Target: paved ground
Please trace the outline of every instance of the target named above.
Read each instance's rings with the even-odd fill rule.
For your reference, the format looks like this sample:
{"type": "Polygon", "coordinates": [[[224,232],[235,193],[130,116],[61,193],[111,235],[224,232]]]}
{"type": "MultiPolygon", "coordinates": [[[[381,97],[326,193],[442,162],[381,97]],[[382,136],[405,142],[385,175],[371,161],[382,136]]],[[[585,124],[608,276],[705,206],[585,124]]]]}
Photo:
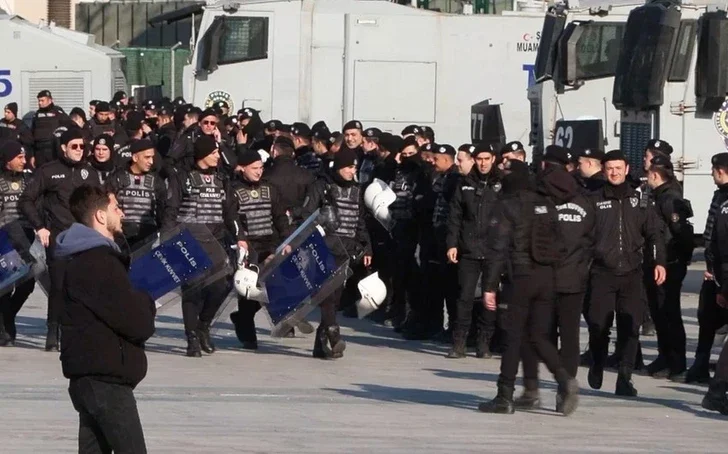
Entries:
{"type": "MultiPolygon", "coordinates": [[[[344,320],[344,333],[349,344],[345,358],[331,363],[310,358],[312,338],[274,340],[263,334],[259,353],[240,352],[230,330],[219,331],[219,353],[196,360],[182,357],[182,323],[175,311],[159,316],[157,334],[149,343],[149,375],[136,391],[149,449],[153,453],[324,452],[435,452],[651,452],[670,451],[686,453],[724,452],[728,443],[728,419],[702,410],[699,403],[706,388],[637,376],[634,380],[641,397],[628,400],[613,397],[615,373],[605,374],[605,388],[598,392],[584,388],[579,410],[569,419],[553,412],[554,384],[544,369],[543,410],[506,416],[480,414],[476,409],[478,402],[493,397],[500,360],[448,360],[443,357],[447,347],[432,343],[406,342],[386,328],[359,321],[344,320]]],[[[1,453],[49,453],[72,452],[76,449],[77,417],[70,403],[56,354],[41,352],[45,303],[41,293],[37,291],[21,313],[19,348],[0,349],[0,406],[4,418],[0,427],[1,453]]],[[[690,271],[684,290],[684,318],[688,332],[690,353],[694,352],[697,333],[696,307],[701,265],[690,271]]],[[[645,338],[646,361],[655,357],[655,338],[645,338]]],[[[579,379],[586,387],[586,368],[579,371],[579,379]]],[[[259,326],[268,327],[264,317],[259,315],[259,326]]]]}

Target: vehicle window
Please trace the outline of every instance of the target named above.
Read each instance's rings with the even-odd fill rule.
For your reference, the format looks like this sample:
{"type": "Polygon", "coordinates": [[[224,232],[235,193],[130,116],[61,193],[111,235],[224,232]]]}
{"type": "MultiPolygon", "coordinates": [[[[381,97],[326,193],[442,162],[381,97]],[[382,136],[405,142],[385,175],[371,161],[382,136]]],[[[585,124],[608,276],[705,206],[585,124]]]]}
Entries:
{"type": "Polygon", "coordinates": [[[610,77],[615,75],[625,27],[624,23],[590,22],[581,25],[582,31],[576,43],[576,78],[580,80],[610,77]]]}
{"type": "Polygon", "coordinates": [[[668,77],[668,81],[673,82],[684,82],[688,79],[692,55],[695,44],[697,21],[682,21],[679,29],[677,42],[668,77]]]}
{"type": "Polygon", "coordinates": [[[268,18],[264,17],[227,17],[225,20],[224,32],[220,40],[219,51],[218,64],[226,64],[253,60],[264,59],[268,58],[268,18]]]}

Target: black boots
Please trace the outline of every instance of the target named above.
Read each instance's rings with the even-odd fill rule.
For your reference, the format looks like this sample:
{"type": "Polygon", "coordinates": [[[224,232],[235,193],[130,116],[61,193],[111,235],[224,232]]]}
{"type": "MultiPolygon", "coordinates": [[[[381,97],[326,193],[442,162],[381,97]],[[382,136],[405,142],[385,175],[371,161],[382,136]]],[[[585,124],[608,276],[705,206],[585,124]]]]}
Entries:
{"type": "Polygon", "coordinates": [[[728,399],[726,396],[726,392],[728,392],[728,382],[721,380],[714,379],[711,383],[707,392],[702,401],[702,407],[707,410],[719,412],[724,415],[728,415],[728,399]]]}
{"type": "Polygon", "coordinates": [[[242,344],[242,348],[248,350],[257,350],[258,346],[257,341],[257,337],[254,320],[252,317],[244,318],[241,312],[237,311],[230,314],[230,318],[235,327],[236,336],[242,344]]]}
{"type": "Polygon", "coordinates": [[[630,397],[637,397],[637,390],[635,389],[631,380],[632,371],[628,369],[624,368],[620,368],[617,379],[616,384],[615,391],[615,395],[619,396],[630,397]]]}
{"type": "Polygon", "coordinates": [[[578,399],[579,385],[576,379],[572,378],[568,378],[568,379],[559,384],[556,399],[556,411],[566,416],[568,416],[574,412],[578,405],[578,399]]]}
{"type": "Polygon", "coordinates": [[[478,409],[479,411],[487,413],[510,414],[515,412],[513,399],[514,387],[498,383],[498,391],[497,395],[493,400],[479,404],[478,409]]]}
{"type": "Polygon", "coordinates": [[[710,355],[703,353],[696,353],[695,359],[693,364],[685,375],[685,383],[707,383],[710,381],[709,362],[710,355]]]}
{"type": "Polygon", "coordinates": [[[488,333],[482,332],[478,332],[476,339],[476,358],[485,358],[487,359],[492,357],[491,351],[489,346],[491,339],[488,333]]]}
{"type": "Polygon", "coordinates": [[[49,352],[54,351],[58,352],[59,350],[60,329],[60,325],[57,323],[53,323],[49,322],[47,326],[48,328],[45,347],[45,351],[49,352]]]}
{"type": "Polygon", "coordinates": [[[313,352],[313,357],[321,359],[337,359],[343,357],[343,353],[346,348],[346,342],[341,338],[339,325],[333,325],[327,328],[320,324],[316,331],[315,342],[313,352]]]}
{"type": "Polygon", "coordinates": [[[595,390],[601,389],[603,381],[603,366],[592,363],[589,369],[588,376],[588,380],[589,386],[593,389],[597,389],[595,390]]]}
{"type": "Polygon", "coordinates": [[[200,341],[196,332],[193,331],[186,332],[187,340],[187,346],[186,357],[194,357],[199,358],[202,356],[201,352],[201,348],[200,341]]]}
{"type": "Polygon", "coordinates": [[[2,313],[0,313],[0,347],[6,346],[10,346],[14,345],[14,340],[10,334],[6,330],[4,321],[2,313]]]}
{"type": "Polygon", "coordinates": [[[466,338],[465,333],[463,333],[453,330],[453,345],[451,349],[446,356],[446,358],[453,359],[458,359],[466,357],[466,338]]]}
{"type": "Polygon", "coordinates": [[[521,410],[528,410],[535,409],[540,407],[540,398],[538,384],[538,379],[524,379],[524,388],[523,392],[514,402],[514,408],[521,410]]]}
{"type": "Polygon", "coordinates": [[[196,333],[199,339],[199,343],[202,350],[206,353],[211,354],[215,352],[216,348],[211,339],[210,332],[210,323],[200,321],[197,328],[196,333]]]}

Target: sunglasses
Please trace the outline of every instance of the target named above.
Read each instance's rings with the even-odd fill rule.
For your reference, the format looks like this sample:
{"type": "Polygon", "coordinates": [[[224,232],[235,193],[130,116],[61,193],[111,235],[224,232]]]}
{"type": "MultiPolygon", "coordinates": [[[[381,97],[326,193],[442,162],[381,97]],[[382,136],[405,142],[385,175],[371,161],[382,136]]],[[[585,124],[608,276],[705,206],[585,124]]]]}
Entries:
{"type": "Polygon", "coordinates": [[[213,126],[217,125],[218,122],[216,121],[202,121],[203,126],[204,125],[208,125],[213,126]]]}
{"type": "Polygon", "coordinates": [[[76,150],[81,149],[82,151],[85,147],[84,144],[72,144],[68,147],[72,150],[76,150]]]}

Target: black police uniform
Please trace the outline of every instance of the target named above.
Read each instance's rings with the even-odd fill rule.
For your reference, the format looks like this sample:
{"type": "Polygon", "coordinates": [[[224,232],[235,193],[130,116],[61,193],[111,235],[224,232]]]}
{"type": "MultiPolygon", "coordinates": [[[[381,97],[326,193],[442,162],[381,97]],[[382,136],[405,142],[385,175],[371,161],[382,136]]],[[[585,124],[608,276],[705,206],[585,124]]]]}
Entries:
{"type": "Polygon", "coordinates": [[[91,118],[86,125],[86,129],[88,130],[91,137],[98,137],[103,134],[113,137],[116,144],[124,145],[128,139],[126,132],[119,122],[115,120],[108,120],[104,122],[101,122],[95,118],[91,118]]]}
{"type": "Polygon", "coordinates": [[[664,243],[654,206],[640,204],[640,194],[626,182],[617,186],[609,184],[593,196],[596,214],[594,260],[590,276],[591,296],[589,320],[590,346],[593,362],[589,375],[590,386],[600,390],[609,342],[609,331],[613,314],[616,309],[618,329],[624,340],[624,348],[617,383],[617,395],[637,395],[630,383],[638,348],[639,328],[642,322],[645,308],[642,290],[642,275],[643,249],[650,251],[654,265],[665,265],[664,243]]]}
{"type": "MultiPolygon", "coordinates": [[[[239,227],[237,199],[233,196],[229,180],[214,168],[201,169],[195,165],[191,170],[178,169],[174,176],[168,180],[168,196],[166,202],[170,214],[164,218],[169,224],[163,225],[163,230],[174,227],[174,224],[183,224],[190,228],[203,225],[226,251],[229,238],[242,239],[242,231],[239,227]]],[[[199,343],[209,354],[215,350],[209,338],[210,324],[229,290],[226,276],[222,276],[201,288],[183,289],[182,308],[185,331],[188,342],[187,356],[200,356],[199,343]]],[[[208,253],[212,255],[213,263],[224,263],[226,256],[220,257],[214,245],[208,245],[208,253]]],[[[207,243],[201,243],[204,248],[207,243]]]]}
{"type": "MultiPolygon", "coordinates": [[[[576,377],[579,364],[580,345],[579,326],[585,292],[587,286],[593,239],[593,231],[595,220],[595,215],[593,203],[580,193],[580,188],[574,179],[563,169],[549,167],[542,172],[538,180],[538,191],[552,200],[557,211],[557,217],[565,252],[564,258],[555,266],[554,279],[554,310],[551,337],[552,342],[556,347],[561,338],[560,355],[563,365],[571,377],[576,377]]],[[[530,343],[526,342],[522,347],[524,386],[527,392],[538,389],[538,358],[530,343]]]]}
{"type": "Polygon", "coordinates": [[[301,168],[313,173],[314,175],[318,175],[321,172],[322,160],[318,157],[310,146],[303,146],[295,149],[296,164],[301,168]]]}
{"type": "Polygon", "coordinates": [[[276,188],[281,200],[281,205],[289,214],[291,220],[300,220],[302,216],[301,206],[303,206],[308,188],[312,185],[315,180],[314,176],[311,172],[298,167],[292,156],[278,156],[272,160],[272,165],[264,171],[264,179],[276,188]]]}
{"type": "MultiPolygon", "coordinates": [[[[20,211],[18,205],[19,199],[24,190],[31,175],[30,171],[18,172],[12,172],[4,169],[0,174],[0,225],[8,234],[11,241],[22,256],[29,255],[29,249],[35,238],[35,233],[31,226],[20,211]]],[[[17,333],[15,321],[17,314],[34,289],[35,279],[29,279],[18,284],[10,291],[0,297],[0,346],[14,345],[17,333]]]]}
{"type": "Polygon", "coordinates": [[[51,285],[49,290],[47,319],[49,335],[46,345],[47,350],[58,349],[57,336],[61,314],[63,309],[64,296],[62,292],[62,283],[65,272],[65,261],[54,257],[55,241],[58,234],[71,226],[75,221],[70,210],[69,201],[72,192],[81,185],[100,186],[100,177],[94,168],[85,161],[73,162],[61,155],[57,160],[44,164],[33,175],[19,199],[18,204],[20,210],[35,231],[46,228],[50,231],[50,241],[47,253],[51,285]]]}
{"type": "MultiPolygon", "coordinates": [[[[176,169],[188,171],[194,169],[194,145],[198,138],[203,135],[199,127],[193,126],[183,133],[173,144],[164,158],[164,174],[169,177],[176,169]]],[[[236,163],[235,152],[226,145],[226,135],[222,134],[222,140],[219,144],[219,149],[221,166],[220,170],[225,172],[231,175],[236,163]]]]}
{"type": "Polygon", "coordinates": [[[692,257],[693,247],[693,228],[688,220],[693,214],[689,202],[683,199],[680,191],[671,182],[667,182],[652,191],[657,211],[662,222],[663,235],[665,239],[667,260],[667,276],[663,285],[657,286],[653,279],[645,279],[645,286],[657,333],[658,359],[647,368],[651,374],[659,373],[672,376],[683,373],[686,368],[686,336],[682,318],[680,299],[682,284],[692,257]]]}
{"type": "Polygon", "coordinates": [[[446,243],[447,249],[458,248],[458,280],[460,284],[460,293],[457,304],[456,314],[457,318],[453,331],[453,349],[448,356],[457,358],[465,356],[465,344],[473,314],[475,318],[477,355],[481,357],[489,355],[488,345],[494,333],[496,316],[494,312],[485,311],[481,304],[474,305],[475,293],[479,279],[486,271],[487,251],[483,240],[486,236],[491,212],[502,186],[502,175],[495,165],[488,174],[483,175],[474,167],[467,176],[461,178],[450,205],[446,243]]]}
{"type": "MultiPolygon", "coordinates": [[[[335,213],[336,223],[334,231],[326,236],[327,245],[335,257],[337,263],[342,263],[348,258],[356,258],[360,256],[371,256],[372,252],[370,238],[366,228],[363,191],[356,181],[344,181],[334,171],[332,175],[324,174],[312,185],[307,193],[303,211],[304,217],[308,217],[318,209],[331,209],[335,213]],[[342,243],[332,242],[333,238],[338,238],[342,243]]],[[[346,344],[341,340],[340,329],[336,321],[336,310],[343,293],[343,287],[339,287],[321,303],[321,323],[317,330],[313,353],[314,357],[321,358],[340,357],[346,344]]]]}
{"type": "Polygon", "coordinates": [[[133,173],[130,168],[116,170],[106,180],[105,184],[108,189],[115,193],[120,208],[124,214],[122,225],[125,238],[132,252],[142,242],[160,230],[162,226],[173,223],[172,214],[166,210],[167,188],[165,182],[158,174],[152,171],[141,174],[133,173]],[[169,218],[165,222],[165,216],[169,218]]]}
{"type": "Polygon", "coordinates": [[[33,136],[30,129],[26,126],[24,122],[17,118],[10,122],[9,122],[3,118],[0,121],[0,141],[5,140],[13,140],[18,142],[25,147],[27,155],[31,153],[33,149],[34,141],[33,136]]]}
{"type": "Polygon", "coordinates": [[[166,157],[174,142],[177,136],[177,130],[173,122],[170,122],[158,128],[158,129],[154,134],[150,136],[162,158],[166,157]]]}
{"type": "MultiPolygon", "coordinates": [[[[562,261],[566,253],[558,223],[558,211],[553,202],[547,196],[529,188],[518,190],[512,192],[507,188],[494,209],[486,238],[488,265],[484,281],[484,291],[495,293],[502,279],[503,286],[500,304],[505,313],[503,328],[505,349],[502,356],[497,395],[493,401],[479,405],[479,409],[484,412],[513,413],[513,394],[523,343],[528,341],[552,373],[558,384],[558,395],[562,401],[578,392],[578,385],[563,365],[556,347],[550,340],[554,307],[554,267],[562,261]]],[[[511,175],[504,178],[504,183],[508,186],[511,175]]],[[[576,403],[569,403],[569,411],[573,411],[576,403]]],[[[523,179],[527,178],[525,169],[523,179]]]]}
{"type": "Polygon", "coordinates": [[[45,108],[39,108],[34,115],[31,130],[34,143],[35,168],[39,168],[44,164],[55,159],[56,156],[53,144],[54,131],[65,122],[70,122],[70,120],[63,110],[63,109],[53,104],[51,104],[45,108]]]}
{"type": "MultiPolygon", "coordinates": [[[[267,257],[273,253],[280,242],[288,236],[292,228],[277,190],[269,183],[263,181],[251,182],[240,176],[233,180],[232,185],[233,194],[238,202],[239,223],[242,231],[242,239],[248,243],[250,256],[249,260],[253,263],[262,264],[267,257]]],[[[245,349],[257,349],[257,338],[254,318],[261,305],[256,301],[238,296],[238,312],[231,313],[231,318],[236,329],[237,336],[245,349]]]]}

